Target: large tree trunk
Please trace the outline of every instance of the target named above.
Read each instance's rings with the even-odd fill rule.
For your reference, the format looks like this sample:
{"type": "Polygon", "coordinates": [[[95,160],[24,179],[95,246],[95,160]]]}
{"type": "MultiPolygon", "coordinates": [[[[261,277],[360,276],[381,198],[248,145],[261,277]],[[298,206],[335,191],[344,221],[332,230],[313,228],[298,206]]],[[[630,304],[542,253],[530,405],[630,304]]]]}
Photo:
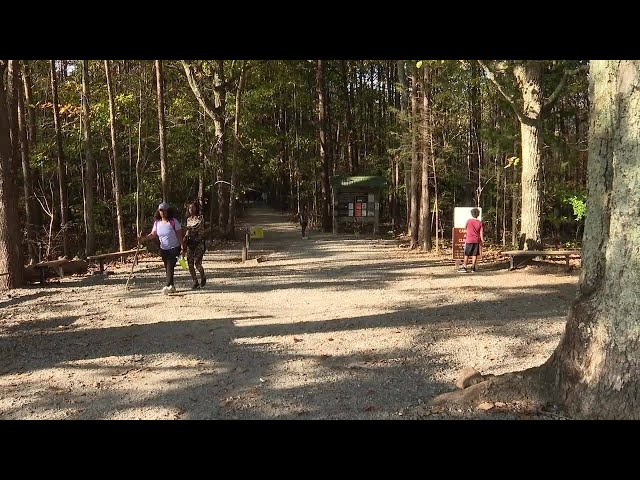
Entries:
{"type": "Polygon", "coordinates": [[[214,153],[216,158],[215,173],[216,182],[219,182],[216,190],[218,210],[218,224],[220,232],[225,232],[225,228],[227,216],[226,214],[227,210],[226,206],[227,202],[225,193],[228,187],[225,177],[226,143],[224,137],[224,121],[220,120],[214,120],[215,136],[215,140],[214,153]]]}
{"type": "Polygon", "coordinates": [[[473,169],[477,168],[476,202],[476,206],[480,207],[480,198],[483,188],[481,175],[482,171],[483,151],[480,136],[481,121],[482,115],[480,93],[478,85],[479,68],[475,62],[471,62],[471,78],[468,84],[469,96],[469,133],[468,131],[469,142],[468,146],[470,162],[473,169]]]}
{"type": "Polygon", "coordinates": [[[565,70],[563,75],[552,94],[545,101],[542,89],[541,72],[541,61],[528,61],[514,66],[513,70],[523,101],[523,109],[518,108],[511,95],[507,94],[500,85],[491,69],[480,60],[477,60],[483,68],[488,79],[492,81],[514,110],[521,124],[522,168],[521,186],[522,190],[521,212],[522,210],[519,248],[538,250],[542,248],[542,171],[541,138],[542,121],[543,115],[549,112],[557,100],[566,83],[568,77],[579,71],[582,67],[572,70],[565,70]]]}
{"type": "Polygon", "coordinates": [[[161,180],[161,185],[163,201],[167,203],[169,191],[166,152],[166,132],[165,117],[164,96],[163,81],[162,60],[155,60],[155,64],[157,91],[157,101],[159,132],[160,154],[161,180]]]}
{"type": "Polygon", "coordinates": [[[83,138],[85,158],[84,193],[84,216],[86,237],[85,250],[85,256],[94,255],[96,250],[94,210],[96,183],[96,167],[93,156],[92,149],[91,124],[89,98],[89,77],[88,60],[82,60],[82,100],[83,138]]]}
{"type": "Polygon", "coordinates": [[[521,201],[521,221],[519,241],[519,248],[527,250],[540,250],[542,246],[541,232],[542,182],[542,167],[540,145],[540,128],[536,125],[527,125],[524,121],[521,125],[522,151],[521,201]]]}
{"type": "Polygon", "coordinates": [[[142,151],[142,131],[143,109],[143,78],[147,78],[142,70],[139,85],[139,107],[138,130],[138,136],[137,153],[135,167],[136,189],[136,234],[139,235],[141,231],[140,224],[141,209],[140,200],[140,166],[142,151]]]}
{"type": "MultiPolygon", "coordinates": [[[[438,178],[435,159],[434,142],[433,137],[435,128],[433,110],[433,94],[430,98],[430,107],[427,113],[428,114],[429,136],[429,149],[431,161],[431,166],[433,174],[434,196],[434,215],[435,243],[435,250],[436,254],[439,253],[440,223],[438,178]]],[[[431,85],[433,85],[438,71],[434,68],[431,72],[431,85]]]]}
{"type": "MultiPolygon", "coordinates": [[[[399,152],[392,156],[391,162],[393,166],[391,170],[391,174],[393,179],[393,199],[391,211],[393,230],[394,234],[398,231],[400,224],[400,197],[399,193],[400,185],[400,154],[399,152]]],[[[400,110],[401,105],[399,88],[395,87],[393,91],[394,104],[397,110],[400,110]]],[[[402,121],[401,116],[397,113],[394,114],[394,126],[396,130],[398,130],[402,121]]],[[[395,81],[400,69],[396,62],[396,69],[394,79],[395,81]]],[[[393,144],[396,148],[399,146],[399,142],[393,144]]]]}
{"type": "Polygon", "coordinates": [[[331,218],[329,214],[329,208],[330,204],[329,197],[329,176],[330,152],[329,139],[327,122],[326,89],[325,77],[326,65],[323,60],[317,60],[316,81],[318,100],[318,127],[320,147],[321,179],[321,220],[323,231],[327,232],[331,227],[331,218]]]}
{"type": "MultiPolygon", "coordinates": [[[[207,115],[214,121],[214,144],[212,150],[216,159],[212,172],[212,182],[210,194],[210,224],[213,225],[214,213],[214,207],[217,193],[218,225],[220,231],[225,232],[226,205],[224,191],[224,172],[226,152],[225,133],[226,121],[225,117],[226,97],[226,83],[224,77],[224,60],[218,60],[214,62],[213,85],[213,102],[203,94],[196,77],[196,70],[201,76],[205,75],[201,65],[192,65],[184,61],[182,63],[190,86],[196,98],[207,115]]],[[[214,235],[212,228],[210,236],[214,235]]]]}
{"type": "Polygon", "coordinates": [[[420,211],[420,228],[422,240],[422,246],[424,250],[431,250],[431,223],[429,181],[429,171],[431,158],[430,143],[430,135],[431,127],[430,122],[431,118],[429,113],[431,108],[429,94],[430,87],[429,66],[424,65],[422,89],[423,93],[423,110],[421,118],[422,132],[422,174],[421,183],[422,185],[420,211]]]}
{"type": "Polygon", "coordinates": [[[511,186],[511,227],[512,239],[511,243],[513,247],[518,247],[518,235],[519,201],[520,197],[517,168],[515,165],[512,168],[513,172],[512,179],[513,183],[511,186]]]}
{"type": "MultiPolygon", "coordinates": [[[[407,121],[405,119],[408,107],[407,94],[407,85],[405,71],[405,60],[397,60],[398,76],[401,97],[400,104],[401,115],[400,116],[402,122],[407,121]]],[[[411,173],[408,158],[405,154],[403,162],[404,170],[404,180],[406,196],[406,209],[407,231],[410,235],[410,207],[411,195],[410,191],[411,173]]]]}
{"type": "Polygon", "coordinates": [[[606,61],[591,61],[589,78],[591,106],[589,139],[587,212],[583,240],[583,262],[577,297],[570,307],[565,331],[557,348],[544,365],[515,374],[506,374],[460,391],[441,395],[434,403],[445,401],[480,402],[523,398],[540,404],[557,403],[573,418],[596,419],[640,419],[640,369],[638,315],[640,308],[640,277],[635,267],[640,246],[640,232],[638,226],[638,206],[640,202],[640,164],[637,159],[637,149],[640,139],[640,61],[606,61]]]}
{"type": "Polygon", "coordinates": [[[521,212],[521,223],[519,243],[519,247],[528,250],[538,250],[542,248],[541,228],[542,200],[542,181],[541,132],[541,114],[543,102],[542,89],[540,78],[540,64],[536,60],[514,67],[514,73],[521,89],[523,97],[523,111],[520,119],[522,154],[522,174],[521,181],[522,189],[521,212]]]}
{"type": "Polygon", "coordinates": [[[418,209],[419,173],[419,120],[420,116],[418,100],[419,92],[419,83],[417,80],[418,73],[414,67],[411,95],[411,127],[412,149],[411,174],[410,183],[410,236],[411,234],[410,245],[411,249],[417,247],[418,243],[419,219],[418,209]]]}
{"type": "Polygon", "coordinates": [[[66,169],[62,138],[62,133],[59,115],[58,88],[57,83],[57,76],[55,66],[55,60],[50,60],[50,77],[52,89],[53,101],[53,113],[56,136],[58,176],[59,186],[60,214],[60,226],[62,230],[62,237],[63,257],[69,258],[68,236],[67,229],[68,216],[67,215],[68,210],[67,203],[67,190],[66,169]]]}
{"type": "Polygon", "coordinates": [[[17,203],[15,199],[16,188],[15,181],[17,174],[14,170],[11,147],[7,102],[4,83],[4,75],[6,67],[6,60],[0,60],[0,211],[3,212],[0,221],[0,290],[20,287],[23,282],[23,265],[20,230],[15,226],[19,224],[18,217],[17,203]]]}
{"type": "MultiPolygon", "coordinates": [[[[216,202],[216,193],[217,191],[218,221],[219,230],[224,231],[224,187],[218,181],[224,182],[225,147],[224,136],[225,120],[224,111],[226,100],[226,85],[224,81],[224,62],[220,60],[215,63],[216,69],[213,76],[213,101],[203,94],[203,90],[200,88],[196,74],[204,76],[202,65],[189,63],[185,61],[181,61],[189,84],[196,98],[206,114],[214,121],[214,144],[212,150],[217,161],[217,167],[213,167],[211,177],[212,181],[210,193],[209,217],[210,225],[214,225],[214,206],[216,202]]],[[[213,229],[210,229],[210,238],[213,238],[213,229]]]]}
{"type": "Polygon", "coordinates": [[[117,223],[119,246],[120,251],[125,251],[125,239],[123,221],[123,216],[121,200],[121,189],[122,191],[118,151],[117,146],[116,123],[115,111],[114,92],[111,76],[109,60],[104,60],[106,78],[109,101],[110,125],[112,149],[113,161],[113,175],[114,179],[113,184],[117,219],[117,223]]]}
{"type": "Polygon", "coordinates": [[[27,132],[28,128],[27,115],[26,109],[24,103],[23,95],[18,91],[18,122],[20,141],[23,178],[23,186],[25,202],[25,220],[27,248],[30,264],[37,263],[38,257],[35,246],[34,221],[34,204],[32,186],[31,182],[32,180],[29,158],[29,145],[27,132]]]}
{"type": "Polygon", "coordinates": [[[429,134],[430,153],[434,184],[434,213],[435,245],[435,250],[436,254],[439,253],[439,233],[441,229],[440,226],[439,207],[438,178],[436,168],[433,141],[433,123],[432,114],[430,111],[430,124],[431,126],[429,134]]]}
{"type": "Polygon", "coordinates": [[[583,263],[578,298],[571,307],[565,333],[558,347],[546,366],[551,384],[558,386],[558,398],[573,415],[590,418],[623,419],[640,419],[640,368],[638,316],[640,309],[640,279],[637,268],[637,253],[640,249],[640,231],[638,227],[638,206],[640,202],[640,166],[637,147],[640,142],[640,90],[636,87],[640,82],[640,61],[590,61],[590,84],[591,110],[589,140],[587,213],[583,241],[583,263]]]}
{"type": "MultiPolygon", "coordinates": [[[[216,180],[224,182],[226,163],[226,152],[227,148],[225,135],[226,127],[226,96],[227,90],[223,60],[217,60],[213,79],[214,89],[214,103],[215,107],[214,114],[215,146],[214,150],[216,157],[217,163],[216,180]]],[[[225,201],[226,183],[221,183],[217,189],[218,211],[218,225],[221,232],[224,232],[227,218],[227,201],[225,201]]]]}
{"type": "MultiPolygon", "coordinates": [[[[204,209],[205,183],[206,171],[205,155],[206,141],[206,116],[203,110],[201,116],[202,126],[199,137],[199,145],[198,188],[198,202],[201,208],[204,209]]],[[[204,215],[204,211],[200,212],[204,215]]]]}
{"type": "Polygon", "coordinates": [[[240,112],[240,100],[246,77],[246,60],[242,66],[236,93],[235,118],[234,131],[234,137],[231,168],[231,182],[229,200],[228,237],[233,239],[235,235],[235,215],[236,193],[238,189],[238,170],[237,161],[239,146],[239,134],[240,112]]]}

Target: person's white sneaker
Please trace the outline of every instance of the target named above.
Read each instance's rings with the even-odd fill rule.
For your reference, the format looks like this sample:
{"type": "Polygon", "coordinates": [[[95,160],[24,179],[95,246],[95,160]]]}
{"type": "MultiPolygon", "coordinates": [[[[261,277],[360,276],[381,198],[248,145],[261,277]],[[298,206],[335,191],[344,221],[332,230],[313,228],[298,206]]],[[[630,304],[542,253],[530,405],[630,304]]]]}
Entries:
{"type": "Polygon", "coordinates": [[[173,286],[167,287],[167,293],[175,293],[176,291],[175,286],[171,285],[173,286]]]}
{"type": "Polygon", "coordinates": [[[169,293],[169,287],[165,286],[164,286],[161,291],[161,293],[165,295],[169,293]]]}

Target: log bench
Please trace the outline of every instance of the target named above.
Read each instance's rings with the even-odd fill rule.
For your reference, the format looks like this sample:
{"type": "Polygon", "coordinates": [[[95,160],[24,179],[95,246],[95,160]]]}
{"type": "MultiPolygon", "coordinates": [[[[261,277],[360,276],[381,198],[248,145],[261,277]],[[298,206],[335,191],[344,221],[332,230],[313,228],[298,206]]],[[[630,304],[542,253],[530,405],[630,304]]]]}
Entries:
{"type": "Polygon", "coordinates": [[[99,264],[99,272],[97,273],[104,274],[104,263],[109,260],[120,258],[124,259],[126,256],[137,253],[136,251],[142,252],[147,250],[146,247],[141,247],[138,249],[135,248],[130,250],[103,254],[90,256],[87,257],[87,260],[92,261],[97,261],[99,264]]]}
{"type": "Polygon", "coordinates": [[[49,268],[51,268],[57,272],[60,278],[64,278],[64,273],[62,267],[63,266],[71,261],[67,259],[57,259],[59,260],[46,261],[37,263],[31,266],[37,270],[38,270],[41,284],[45,284],[45,271],[49,268]]]}
{"type": "Polygon", "coordinates": [[[502,252],[503,255],[510,256],[510,270],[514,270],[519,267],[529,262],[533,258],[540,256],[542,257],[547,256],[558,256],[565,257],[567,269],[569,269],[569,260],[570,256],[576,256],[581,257],[581,250],[556,250],[558,251],[550,250],[513,250],[511,251],[506,251],[502,252]]]}

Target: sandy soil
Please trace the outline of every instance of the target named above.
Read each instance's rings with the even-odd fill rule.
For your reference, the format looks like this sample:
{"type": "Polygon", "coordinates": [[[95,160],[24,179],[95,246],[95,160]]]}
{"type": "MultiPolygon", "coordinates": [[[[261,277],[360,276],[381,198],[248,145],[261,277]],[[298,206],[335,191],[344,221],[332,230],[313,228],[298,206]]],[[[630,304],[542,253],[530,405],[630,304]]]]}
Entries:
{"type": "Polygon", "coordinates": [[[513,405],[488,411],[456,408],[435,411],[424,406],[434,395],[451,390],[458,371],[468,365],[484,373],[498,374],[539,365],[546,360],[559,341],[578,280],[577,270],[567,274],[560,263],[540,263],[510,273],[503,264],[481,264],[477,274],[457,274],[448,256],[413,253],[397,241],[310,232],[308,240],[300,238],[299,227],[272,210],[254,208],[246,223],[265,227],[265,239],[251,241],[251,256],[262,259],[241,264],[239,244],[206,253],[204,263],[209,282],[203,291],[191,291],[189,273],[177,267],[176,295],[162,296],[164,273],[160,257],[148,257],[135,268],[135,285],[127,292],[124,287],[131,264],[110,268],[114,274],[71,277],[43,286],[35,285],[0,295],[0,419],[309,419],[550,418],[513,405]]]}

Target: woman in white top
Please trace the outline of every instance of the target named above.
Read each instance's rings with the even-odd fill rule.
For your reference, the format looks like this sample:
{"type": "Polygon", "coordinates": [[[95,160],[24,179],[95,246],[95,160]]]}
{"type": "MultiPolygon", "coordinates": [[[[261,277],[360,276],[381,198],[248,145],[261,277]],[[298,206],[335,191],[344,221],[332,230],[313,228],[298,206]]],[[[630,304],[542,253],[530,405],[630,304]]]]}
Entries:
{"type": "Polygon", "coordinates": [[[141,241],[146,241],[155,238],[159,238],[161,255],[165,266],[166,276],[166,285],[162,290],[162,294],[175,293],[174,278],[174,271],[177,261],[179,255],[185,252],[184,241],[184,234],[180,222],[174,218],[173,209],[171,209],[167,203],[163,202],[159,204],[158,209],[155,215],[155,221],[151,233],[141,237],[141,241]]]}

